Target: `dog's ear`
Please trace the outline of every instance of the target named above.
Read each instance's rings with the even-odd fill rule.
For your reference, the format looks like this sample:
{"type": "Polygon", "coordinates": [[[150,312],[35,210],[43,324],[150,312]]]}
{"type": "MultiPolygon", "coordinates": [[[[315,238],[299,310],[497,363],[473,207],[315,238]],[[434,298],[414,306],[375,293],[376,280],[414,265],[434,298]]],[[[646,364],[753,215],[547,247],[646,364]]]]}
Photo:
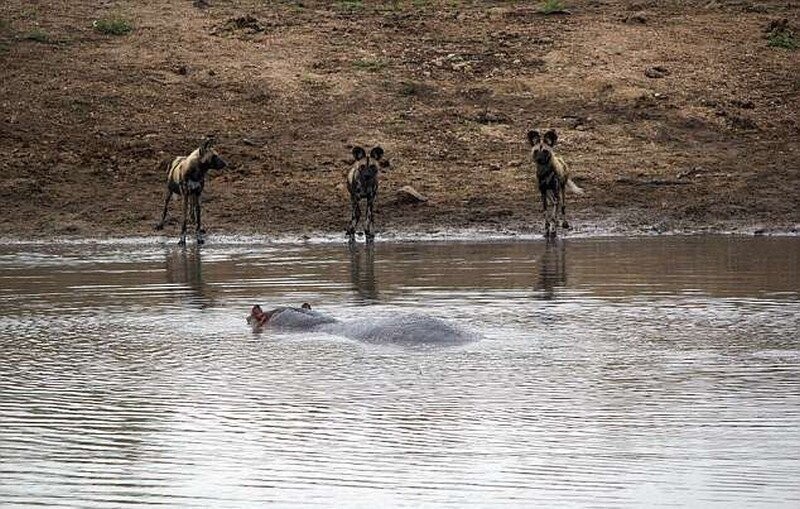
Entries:
{"type": "Polygon", "coordinates": [[[358,146],[354,146],[352,150],[352,153],[355,160],[358,161],[366,157],[366,153],[364,149],[362,147],[358,146]]]}
{"type": "Polygon", "coordinates": [[[527,136],[529,142],[531,146],[535,146],[536,145],[540,142],[541,138],[540,133],[535,130],[532,130],[528,131],[527,136]]]}
{"type": "Polygon", "coordinates": [[[543,135],[544,143],[550,146],[550,147],[554,147],[557,141],[558,137],[557,133],[554,129],[550,129],[543,135]]]}
{"type": "Polygon", "coordinates": [[[384,153],[384,150],[379,146],[375,146],[370,152],[370,158],[377,160],[379,160],[383,157],[384,153]]]}
{"type": "Polygon", "coordinates": [[[214,138],[208,137],[201,143],[200,149],[201,153],[204,153],[208,151],[212,146],[214,142],[214,138]]]}

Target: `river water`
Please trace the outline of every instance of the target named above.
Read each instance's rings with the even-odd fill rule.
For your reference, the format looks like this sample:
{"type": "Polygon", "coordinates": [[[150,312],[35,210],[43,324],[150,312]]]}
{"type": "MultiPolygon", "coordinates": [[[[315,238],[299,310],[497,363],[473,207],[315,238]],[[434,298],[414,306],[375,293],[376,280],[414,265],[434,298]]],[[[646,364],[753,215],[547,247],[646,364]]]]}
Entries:
{"type": "Polygon", "coordinates": [[[319,244],[211,243],[201,249],[142,243],[5,244],[0,252],[0,505],[226,507],[296,506],[345,507],[612,507],[617,506],[800,507],[800,238],[694,237],[570,239],[549,245],[542,242],[377,243],[374,247],[319,244]],[[477,339],[459,345],[374,343],[329,334],[271,330],[254,334],[244,322],[250,306],[299,305],[302,301],[341,320],[387,319],[422,313],[445,320],[477,339]]]}

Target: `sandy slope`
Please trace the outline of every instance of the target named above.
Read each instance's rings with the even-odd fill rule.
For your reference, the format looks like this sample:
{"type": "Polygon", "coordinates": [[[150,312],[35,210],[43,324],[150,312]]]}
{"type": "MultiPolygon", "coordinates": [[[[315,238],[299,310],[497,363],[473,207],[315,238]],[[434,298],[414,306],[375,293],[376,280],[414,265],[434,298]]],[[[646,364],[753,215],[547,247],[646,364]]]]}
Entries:
{"type": "Polygon", "coordinates": [[[142,234],[150,231],[161,208],[163,177],[155,168],[160,159],[190,152],[203,134],[214,133],[232,169],[213,176],[208,188],[205,218],[210,232],[272,233],[343,230],[349,209],[341,188],[351,144],[382,143],[395,168],[383,177],[378,209],[378,228],[429,231],[445,227],[538,230],[542,224],[531,178],[525,134],[530,127],[555,127],[561,132],[560,148],[587,194],[570,198],[568,209],[579,228],[659,229],[743,227],[798,228],[800,196],[800,52],[768,47],[762,30],[772,19],[787,18],[800,34],[800,4],[789,2],[711,1],[701,8],[688,1],[568,1],[570,15],[542,16],[534,2],[300,2],[210,1],[210,8],[196,8],[191,0],[147,0],[114,2],[5,0],[0,7],[0,93],[4,113],[0,119],[0,235],[142,234]],[[132,21],[135,30],[118,38],[93,31],[92,21],[110,15],[132,21]],[[396,201],[395,190],[409,183],[431,198],[426,205],[407,205],[396,201]],[[651,79],[644,72],[653,65],[667,68],[667,76],[651,79]],[[256,19],[240,26],[230,21],[248,15],[256,19]]]}

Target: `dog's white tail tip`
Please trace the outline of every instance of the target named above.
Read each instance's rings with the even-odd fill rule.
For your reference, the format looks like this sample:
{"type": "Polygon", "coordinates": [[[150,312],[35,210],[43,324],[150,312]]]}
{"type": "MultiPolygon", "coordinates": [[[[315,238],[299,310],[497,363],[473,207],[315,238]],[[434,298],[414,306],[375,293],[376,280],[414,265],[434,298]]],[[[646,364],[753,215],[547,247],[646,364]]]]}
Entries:
{"type": "Polygon", "coordinates": [[[567,189],[571,192],[579,195],[584,194],[584,190],[581,188],[570,179],[568,179],[567,182],[567,189]]]}

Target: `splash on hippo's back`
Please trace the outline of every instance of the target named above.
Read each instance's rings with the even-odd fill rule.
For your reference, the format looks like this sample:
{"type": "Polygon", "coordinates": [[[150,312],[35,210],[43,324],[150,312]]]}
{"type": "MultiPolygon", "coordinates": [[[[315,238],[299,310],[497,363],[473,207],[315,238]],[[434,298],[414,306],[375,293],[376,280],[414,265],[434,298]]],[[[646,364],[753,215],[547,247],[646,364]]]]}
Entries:
{"type": "Polygon", "coordinates": [[[421,314],[408,314],[393,317],[337,323],[333,326],[339,329],[339,333],[348,337],[364,341],[383,343],[406,343],[413,344],[434,343],[451,344],[462,343],[475,340],[475,335],[441,319],[421,314]]]}
{"type": "Polygon", "coordinates": [[[468,342],[477,339],[476,335],[444,320],[426,315],[415,313],[383,318],[373,318],[348,321],[340,321],[332,317],[314,311],[286,308],[275,314],[270,320],[270,326],[285,329],[323,332],[363,341],[377,343],[420,344],[456,344],[468,342]]]}

